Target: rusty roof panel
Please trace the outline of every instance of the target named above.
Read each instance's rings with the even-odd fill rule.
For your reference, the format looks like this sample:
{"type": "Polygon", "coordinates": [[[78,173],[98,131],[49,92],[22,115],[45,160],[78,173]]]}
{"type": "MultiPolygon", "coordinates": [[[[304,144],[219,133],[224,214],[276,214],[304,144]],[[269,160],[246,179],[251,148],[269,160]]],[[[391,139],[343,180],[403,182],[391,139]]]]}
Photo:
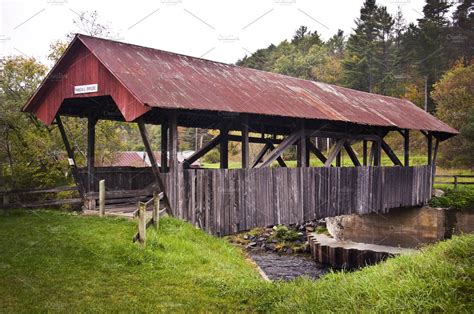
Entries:
{"type": "Polygon", "coordinates": [[[335,120],[360,124],[442,132],[457,135],[457,131],[407,100],[359,91],[332,85],[206,60],[139,46],[81,35],[76,35],[83,43],[117,78],[135,97],[148,106],[161,108],[207,110],[240,113],[247,113],[311,119],[335,120]]]}

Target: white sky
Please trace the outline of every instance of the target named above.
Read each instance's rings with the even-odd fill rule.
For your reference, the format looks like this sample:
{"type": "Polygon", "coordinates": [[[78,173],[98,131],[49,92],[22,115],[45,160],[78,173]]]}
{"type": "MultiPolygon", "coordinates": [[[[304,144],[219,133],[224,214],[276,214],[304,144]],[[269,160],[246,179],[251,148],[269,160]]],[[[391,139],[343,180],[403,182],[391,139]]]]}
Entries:
{"type": "MultiPolygon", "coordinates": [[[[228,63],[233,63],[246,54],[279,42],[285,39],[291,39],[296,29],[301,25],[306,25],[311,30],[317,30],[326,40],[340,28],[348,35],[354,26],[354,19],[358,17],[363,0],[263,0],[257,1],[239,0],[170,0],[148,1],[144,0],[124,1],[62,0],[12,1],[1,0],[0,56],[26,54],[45,62],[50,43],[56,40],[65,38],[65,34],[71,31],[77,31],[72,22],[79,12],[97,10],[102,22],[108,23],[119,36],[118,40],[145,46],[228,63]]],[[[407,22],[415,22],[421,15],[424,0],[378,0],[379,4],[385,5],[390,13],[395,14],[397,7],[401,7],[407,22]]]]}

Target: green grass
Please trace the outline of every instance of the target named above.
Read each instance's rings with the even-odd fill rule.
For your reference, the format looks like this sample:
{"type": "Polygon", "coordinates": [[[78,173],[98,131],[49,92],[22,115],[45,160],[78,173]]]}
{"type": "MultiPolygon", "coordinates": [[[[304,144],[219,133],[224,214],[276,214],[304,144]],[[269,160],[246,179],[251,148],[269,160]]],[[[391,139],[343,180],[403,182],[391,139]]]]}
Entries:
{"type": "Polygon", "coordinates": [[[221,312],[228,311],[325,312],[329,311],[344,312],[402,311],[417,312],[445,311],[456,312],[473,312],[474,235],[464,235],[428,248],[423,253],[391,259],[387,262],[352,273],[332,273],[317,281],[301,279],[288,283],[279,282],[269,283],[262,280],[240,250],[224,241],[210,236],[186,223],[172,219],[163,219],[158,232],[149,229],[146,249],[130,242],[136,228],[135,222],[118,219],[78,216],[72,214],[50,211],[14,211],[0,215],[0,312],[63,311],[174,311],[221,312]]]}

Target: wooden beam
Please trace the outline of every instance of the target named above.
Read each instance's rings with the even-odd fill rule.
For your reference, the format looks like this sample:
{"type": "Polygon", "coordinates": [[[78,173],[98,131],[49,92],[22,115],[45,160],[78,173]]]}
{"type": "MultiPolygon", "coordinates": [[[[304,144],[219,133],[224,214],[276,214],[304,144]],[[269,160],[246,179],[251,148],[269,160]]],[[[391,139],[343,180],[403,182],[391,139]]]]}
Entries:
{"type": "Polygon", "coordinates": [[[428,165],[431,165],[432,163],[432,148],[433,150],[432,143],[432,133],[428,133],[427,136],[427,149],[428,165]]]}
{"type": "Polygon", "coordinates": [[[270,148],[269,144],[267,143],[266,142],[264,146],[257,155],[252,165],[252,168],[256,168],[256,166],[260,163],[264,156],[270,148]]]}
{"type": "Polygon", "coordinates": [[[164,173],[168,172],[169,167],[168,166],[168,125],[166,121],[161,124],[161,148],[160,146],[161,152],[161,171],[164,173]]]}
{"type": "Polygon", "coordinates": [[[311,154],[309,146],[311,142],[311,138],[306,138],[305,145],[305,153],[306,167],[310,167],[310,162],[311,158],[310,154],[311,154]]]}
{"type": "Polygon", "coordinates": [[[374,142],[375,146],[374,164],[374,166],[380,166],[381,164],[381,141],[380,139],[374,142]]]}
{"type": "Polygon", "coordinates": [[[312,152],[323,164],[325,163],[327,159],[321,151],[311,142],[309,142],[308,147],[310,152],[312,152]]]}
{"type": "Polygon", "coordinates": [[[92,114],[88,116],[87,131],[87,169],[88,173],[87,178],[87,192],[91,192],[94,191],[94,187],[95,171],[94,167],[95,161],[95,128],[97,121],[96,117],[92,114]]]}
{"type": "Polygon", "coordinates": [[[345,139],[339,139],[333,146],[330,152],[324,165],[324,167],[330,167],[332,163],[336,157],[339,153],[345,141],[345,139]]]}
{"type": "Polygon", "coordinates": [[[440,142],[438,138],[435,138],[435,144],[433,152],[432,163],[433,166],[436,167],[437,153],[438,153],[439,143],[440,142]]]}
{"type": "Polygon", "coordinates": [[[376,142],[374,141],[372,141],[370,151],[368,166],[372,166],[374,165],[374,161],[376,153],[376,142]]]}
{"type": "Polygon", "coordinates": [[[143,120],[139,119],[138,121],[138,125],[144,146],[151,164],[151,167],[157,184],[160,192],[164,193],[163,194],[163,200],[165,204],[167,212],[170,216],[173,216],[173,209],[167,195],[164,183],[161,177],[161,174],[155,157],[150,143],[148,133],[144,124],[143,120]]]}
{"type": "Polygon", "coordinates": [[[171,111],[168,116],[169,120],[169,154],[170,152],[169,161],[169,169],[171,172],[179,170],[178,169],[178,159],[177,155],[178,151],[178,135],[177,118],[177,114],[175,111],[171,111]]]}
{"type": "Polygon", "coordinates": [[[260,168],[268,166],[279,157],[280,157],[283,152],[290,146],[296,142],[298,140],[299,140],[304,132],[303,130],[299,130],[286,137],[279,146],[270,153],[266,160],[262,163],[257,165],[256,168],[260,168]]]}
{"type": "Polygon", "coordinates": [[[241,158],[242,168],[245,168],[244,169],[249,167],[249,135],[248,116],[244,115],[241,122],[241,139],[242,137],[241,144],[241,158]]]}
{"type": "Polygon", "coordinates": [[[349,142],[347,141],[344,142],[344,147],[350,158],[355,167],[361,166],[361,164],[357,157],[357,156],[351,146],[349,142]]]}
{"type": "Polygon", "coordinates": [[[394,164],[395,165],[399,166],[403,166],[403,165],[399,158],[398,158],[394,152],[386,142],[383,139],[379,142],[381,143],[381,147],[394,164]]]}
{"type": "Polygon", "coordinates": [[[223,169],[227,169],[228,167],[228,141],[227,136],[228,130],[225,128],[221,128],[220,131],[221,138],[219,151],[220,153],[220,168],[223,169]]]}
{"type": "Polygon", "coordinates": [[[439,139],[437,138],[436,137],[434,150],[433,154],[432,167],[432,177],[431,186],[433,189],[433,184],[435,180],[436,172],[436,162],[438,150],[439,144],[439,139]]]}
{"type": "Polygon", "coordinates": [[[160,180],[160,171],[152,148],[149,140],[149,136],[144,123],[142,119],[137,122],[139,128],[140,134],[142,138],[143,143],[145,147],[146,152],[150,161],[151,167],[155,178],[157,182],[160,180]]]}
{"type": "Polygon", "coordinates": [[[317,136],[315,137],[332,138],[338,139],[342,138],[354,140],[376,140],[379,138],[377,135],[369,134],[357,134],[346,132],[348,133],[340,132],[324,131],[318,130],[314,130],[306,129],[306,136],[308,137],[312,137],[317,136]]]}
{"type": "Polygon", "coordinates": [[[363,140],[363,154],[362,152],[363,156],[363,165],[366,166],[367,166],[368,158],[368,142],[367,140],[363,140]]]}
{"type": "Polygon", "coordinates": [[[410,150],[409,148],[410,138],[409,131],[407,128],[404,132],[404,166],[407,167],[410,165],[409,150],[410,150]]]}
{"type": "Polygon", "coordinates": [[[336,158],[336,167],[341,167],[342,155],[342,149],[337,153],[336,158]]]}
{"type": "Polygon", "coordinates": [[[209,142],[202,147],[199,151],[194,152],[191,156],[184,160],[184,167],[189,168],[191,164],[206,154],[211,150],[217,146],[221,141],[222,136],[220,134],[214,138],[209,142]]]}
{"type": "Polygon", "coordinates": [[[306,159],[307,155],[306,151],[307,147],[306,138],[305,134],[304,121],[302,121],[300,125],[300,128],[302,131],[297,141],[297,167],[306,167],[307,165],[307,161],[306,159]]]}
{"type": "Polygon", "coordinates": [[[58,126],[62,140],[65,146],[66,151],[68,156],[68,162],[70,166],[72,175],[77,186],[81,197],[86,193],[84,192],[86,192],[84,188],[83,183],[78,174],[78,171],[76,162],[73,149],[70,145],[64,126],[60,117],[59,115],[60,114],[56,115],[56,123],[58,126]]]}
{"type": "MultiPolygon", "coordinates": [[[[354,140],[364,140],[362,139],[371,140],[377,140],[379,137],[375,135],[365,134],[354,134],[338,132],[330,132],[315,130],[305,129],[306,137],[315,137],[315,136],[323,138],[344,138],[354,140]]],[[[249,143],[256,143],[265,144],[265,140],[269,138],[255,137],[249,136],[249,143]]],[[[242,137],[238,135],[234,135],[228,134],[228,141],[234,141],[238,142],[242,141],[242,137]]],[[[275,145],[280,143],[284,140],[278,139],[270,139],[275,145]]]]}
{"type": "MultiPolygon", "coordinates": [[[[277,160],[278,164],[282,167],[287,167],[286,163],[285,162],[281,156],[277,158],[277,160]]],[[[269,150],[271,151],[275,149],[275,147],[271,141],[268,141],[269,150]]]]}

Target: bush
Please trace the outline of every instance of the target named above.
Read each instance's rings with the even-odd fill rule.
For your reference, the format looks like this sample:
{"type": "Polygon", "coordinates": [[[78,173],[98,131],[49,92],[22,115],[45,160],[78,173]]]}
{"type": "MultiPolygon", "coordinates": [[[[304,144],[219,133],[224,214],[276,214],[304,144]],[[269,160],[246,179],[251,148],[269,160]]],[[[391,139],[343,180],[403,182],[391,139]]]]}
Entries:
{"type": "Polygon", "coordinates": [[[300,236],[295,230],[291,230],[286,227],[286,226],[281,225],[274,227],[275,231],[275,239],[282,241],[293,241],[297,240],[301,237],[300,236]]]}
{"type": "Polygon", "coordinates": [[[218,151],[219,150],[213,149],[203,157],[203,161],[206,163],[216,163],[220,161],[220,155],[218,151]]]}
{"type": "Polygon", "coordinates": [[[474,189],[461,189],[457,190],[451,189],[446,191],[445,195],[440,197],[434,197],[430,202],[430,206],[437,207],[450,208],[462,210],[474,210],[474,189]]]}

